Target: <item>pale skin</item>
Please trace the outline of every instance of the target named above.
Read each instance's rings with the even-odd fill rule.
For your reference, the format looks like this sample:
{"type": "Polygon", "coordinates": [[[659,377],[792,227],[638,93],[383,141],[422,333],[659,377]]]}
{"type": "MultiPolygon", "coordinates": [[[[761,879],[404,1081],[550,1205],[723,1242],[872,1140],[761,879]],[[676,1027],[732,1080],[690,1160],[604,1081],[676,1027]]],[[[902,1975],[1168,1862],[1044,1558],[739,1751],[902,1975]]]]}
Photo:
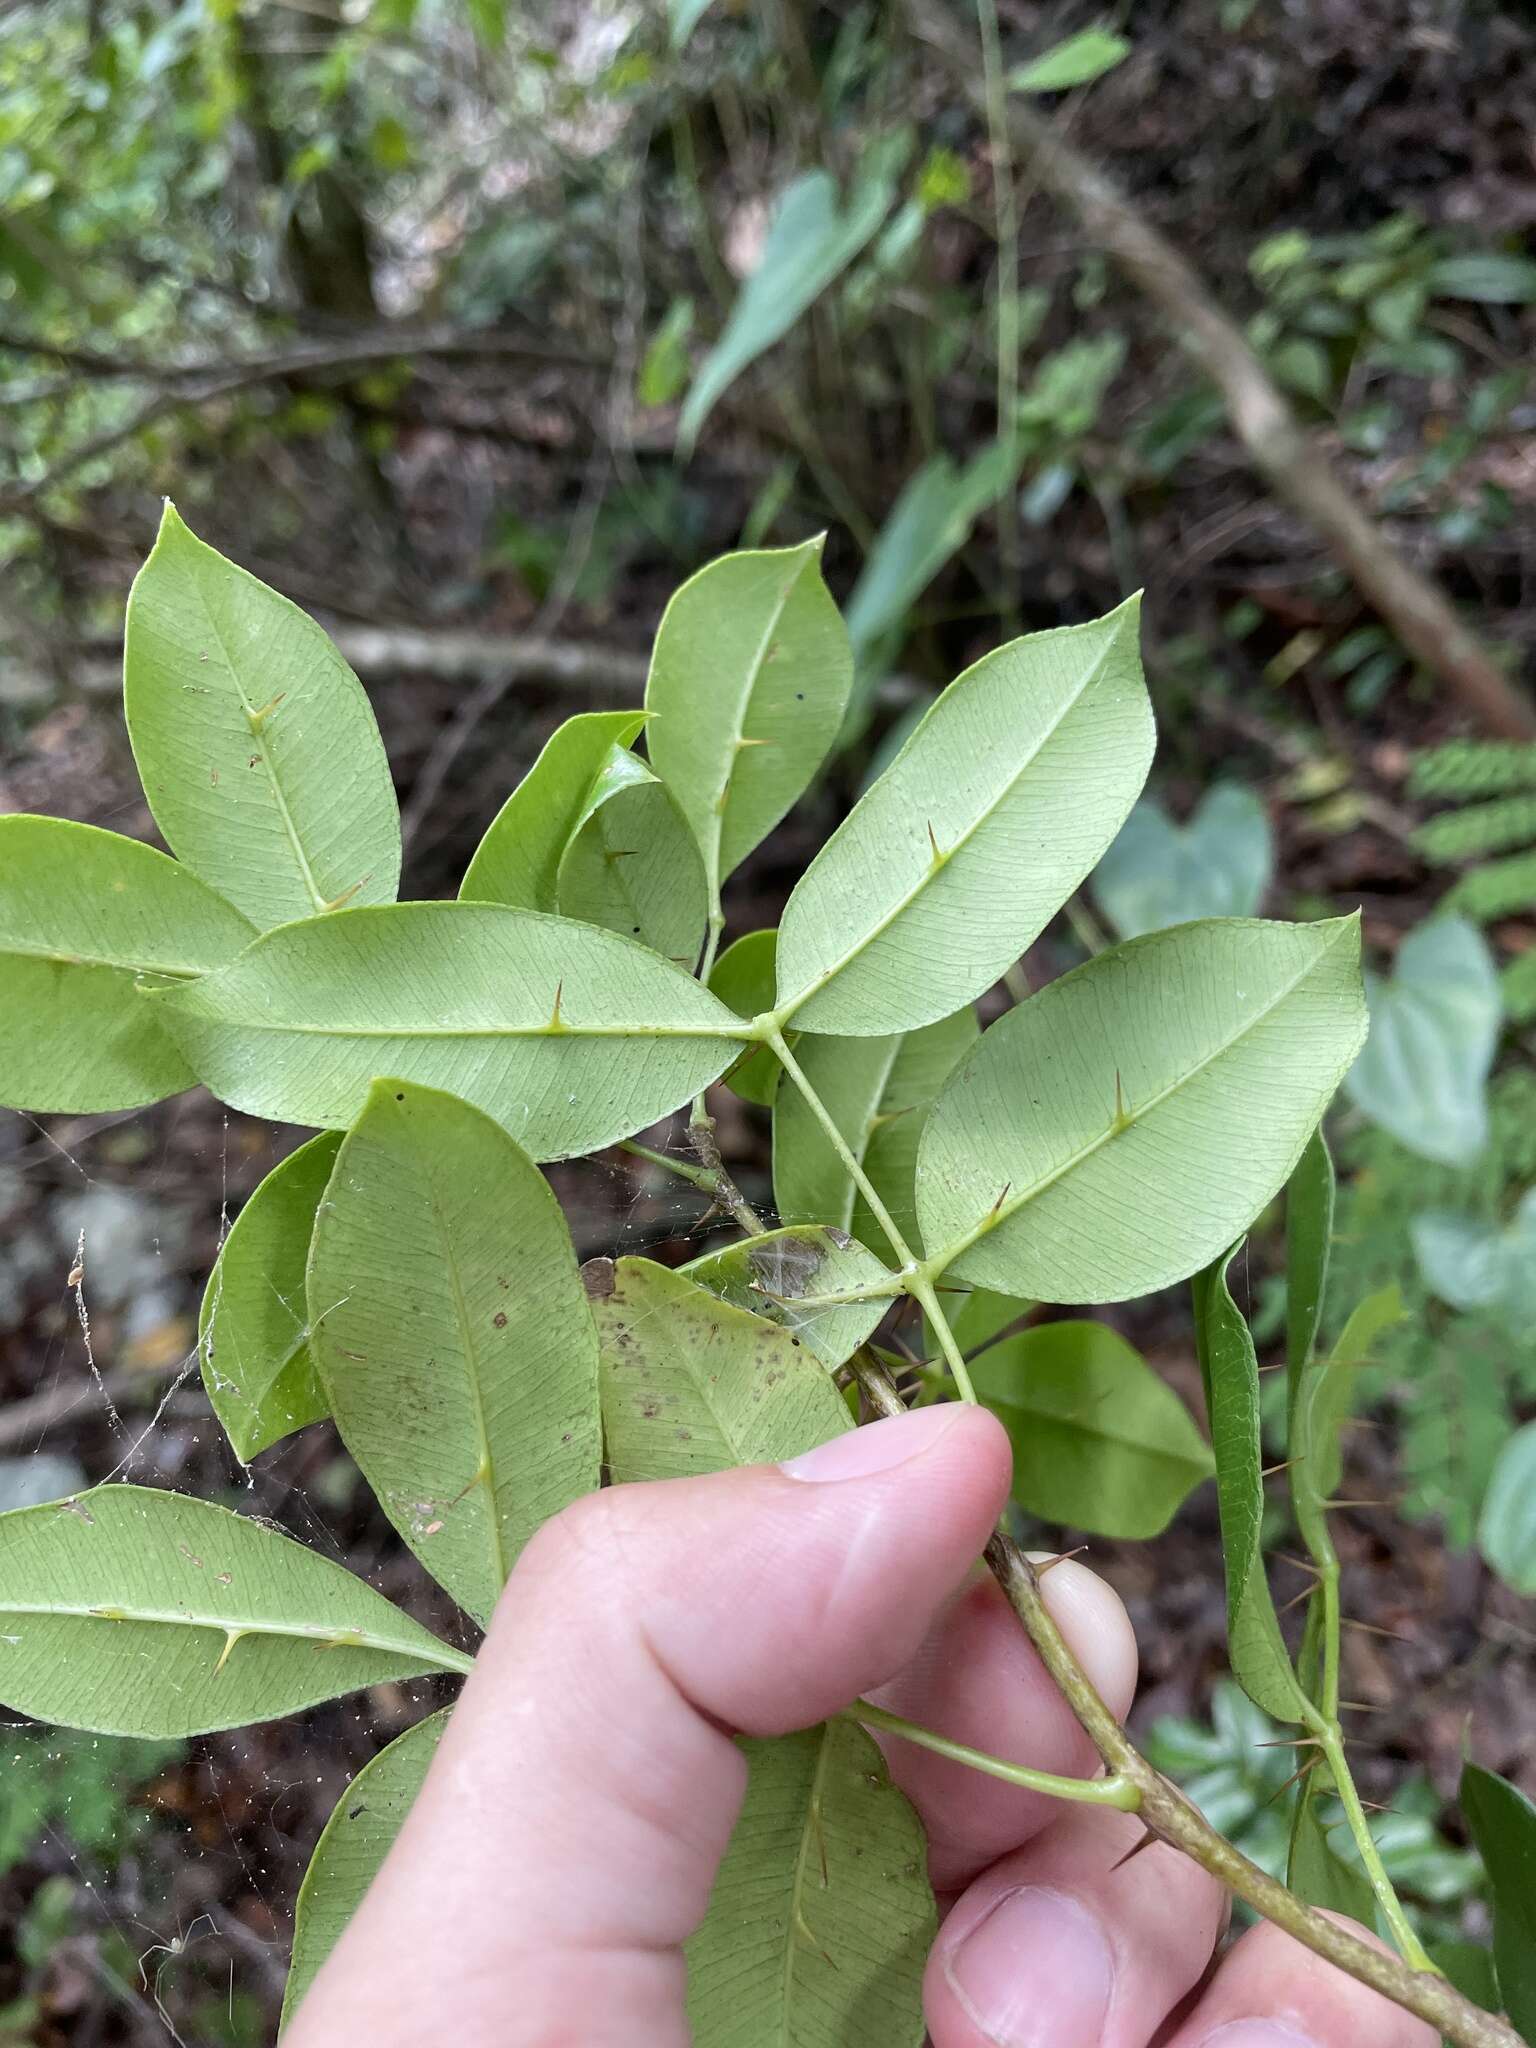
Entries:
{"type": "MultiPolygon", "coordinates": [[[[985,1412],[952,1405],[873,1424],[791,1464],[604,1491],[554,1519],[519,1560],[416,1806],[382,1871],[286,2036],[287,2048],[408,2048],[686,2048],[682,1943],[700,1921],[743,1794],[746,1768],[730,1734],[772,1735],[818,1723],[862,1695],[957,1740],[1056,1774],[1093,1775],[1094,1754],[977,1558],[1007,1499],[1010,1451],[1001,1428],[985,1412]]],[[[1437,2048],[1433,2030],[1264,1925],[1214,1958],[1226,1926],[1225,1896],[1207,1872],[1163,1844],[1120,1862],[1143,1832],[1133,1815],[1052,1801],[883,1737],[894,1774],[924,1818],[944,1920],[926,1970],[925,2001],[932,2048],[1437,2048]]],[[[1084,1566],[1063,1562],[1042,1582],[1058,1622],[1105,1699],[1123,1714],[1136,1687],[1135,1641],[1119,1598],[1084,1566]]]]}

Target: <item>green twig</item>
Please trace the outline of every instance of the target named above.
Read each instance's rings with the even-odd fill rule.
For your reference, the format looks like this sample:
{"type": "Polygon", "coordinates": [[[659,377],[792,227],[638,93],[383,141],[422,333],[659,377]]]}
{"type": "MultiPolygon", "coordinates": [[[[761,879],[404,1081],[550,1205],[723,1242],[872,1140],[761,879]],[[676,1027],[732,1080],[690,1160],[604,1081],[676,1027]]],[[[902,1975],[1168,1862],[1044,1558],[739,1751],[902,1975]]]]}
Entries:
{"type": "Polygon", "coordinates": [[[898,1737],[926,1750],[1013,1785],[1065,1801],[1135,1812],[1140,1804],[1140,1791],[1127,1779],[1117,1775],[1086,1779],[1072,1778],[1019,1765],[952,1740],[887,1711],[861,1698],[839,1716],[898,1737]]]}

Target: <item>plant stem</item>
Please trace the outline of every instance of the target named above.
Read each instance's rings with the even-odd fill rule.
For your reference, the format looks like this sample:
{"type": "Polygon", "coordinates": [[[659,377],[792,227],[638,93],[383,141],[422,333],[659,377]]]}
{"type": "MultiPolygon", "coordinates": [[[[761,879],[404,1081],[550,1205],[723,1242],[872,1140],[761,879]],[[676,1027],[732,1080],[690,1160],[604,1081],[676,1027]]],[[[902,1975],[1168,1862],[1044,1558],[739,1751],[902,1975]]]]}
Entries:
{"type": "MultiPolygon", "coordinates": [[[[998,1532],[988,1544],[985,1559],[1045,1665],[1111,1772],[1138,1790],[1138,1812],[1151,1835],[1189,1855],[1225,1887],[1321,1957],[1439,2030],[1453,2048],[1523,2048],[1519,2035],[1501,2018],[1472,2005],[1443,1977],[1374,1948],[1305,1903],[1225,1840],[1184,1796],[1143,1757],[1098,1694],[1046,1607],[1035,1568],[1013,1540],[998,1532]]],[[[891,1416],[906,1410],[886,1369],[865,1349],[851,1361],[865,1397],[878,1414],[891,1416]]]]}
{"type": "Polygon", "coordinates": [[[704,1171],[709,1176],[715,1201],[727,1211],[746,1235],[755,1236],[764,1234],[765,1226],[743,1196],[724,1163],[717,1142],[714,1118],[709,1115],[702,1094],[694,1103],[689,1125],[689,1134],[704,1171]]]}
{"type": "Polygon", "coordinates": [[[861,1698],[838,1716],[898,1737],[984,1774],[1051,1797],[1072,1802],[1133,1811],[1140,1805],[1140,1793],[1128,1779],[1116,1776],[1081,1779],[1035,1770],[975,1749],[908,1721],[861,1698]]]}

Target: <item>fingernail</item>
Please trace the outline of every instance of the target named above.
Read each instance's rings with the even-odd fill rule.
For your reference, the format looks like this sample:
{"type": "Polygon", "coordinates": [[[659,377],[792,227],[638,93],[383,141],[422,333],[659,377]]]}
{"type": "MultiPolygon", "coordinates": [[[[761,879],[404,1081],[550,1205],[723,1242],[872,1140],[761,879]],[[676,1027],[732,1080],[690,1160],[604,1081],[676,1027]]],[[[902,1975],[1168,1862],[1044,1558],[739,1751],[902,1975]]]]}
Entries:
{"type": "Polygon", "coordinates": [[[1202,2048],[1316,2048],[1311,2037],[1285,2024],[1267,2019],[1244,2019],[1224,2024],[1205,2037],[1202,2048]]]}
{"type": "Polygon", "coordinates": [[[826,1482],[866,1477],[890,1470],[925,1453],[952,1427],[959,1406],[950,1403],[875,1422],[849,1431],[780,1465],[784,1475],[801,1481],[826,1482]]]}
{"type": "Polygon", "coordinates": [[[1075,1898],[1047,1887],[1029,1887],[1007,1892],[943,1963],[947,1978],[970,2019],[996,2048],[1099,2048],[1114,1988],[1114,1957],[1099,1919],[1075,1898]]]}

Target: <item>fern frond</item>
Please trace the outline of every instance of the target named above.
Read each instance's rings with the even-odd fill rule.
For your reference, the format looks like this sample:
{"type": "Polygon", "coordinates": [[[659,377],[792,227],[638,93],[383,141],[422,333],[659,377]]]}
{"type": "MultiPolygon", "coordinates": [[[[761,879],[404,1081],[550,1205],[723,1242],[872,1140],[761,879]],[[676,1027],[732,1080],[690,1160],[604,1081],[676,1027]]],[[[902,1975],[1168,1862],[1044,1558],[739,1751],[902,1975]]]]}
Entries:
{"type": "Polygon", "coordinates": [[[1462,913],[1477,922],[1486,923],[1536,908],[1536,850],[1507,859],[1490,862],[1463,875],[1444,899],[1444,908],[1462,913]]]}
{"type": "Polygon", "coordinates": [[[1425,752],[1416,762],[1408,785],[1411,796],[1464,800],[1496,796],[1536,787],[1536,744],[1517,745],[1508,742],[1455,740],[1425,752]]]}
{"type": "Polygon", "coordinates": [[[1536,842],[1536,794],[1521,794],[1445,812],[1418,827],[1413,836],[1415,846],[1430,860],[1442,866],[1478,859],[1510,849],[1528,847],[1536,842]]]}

